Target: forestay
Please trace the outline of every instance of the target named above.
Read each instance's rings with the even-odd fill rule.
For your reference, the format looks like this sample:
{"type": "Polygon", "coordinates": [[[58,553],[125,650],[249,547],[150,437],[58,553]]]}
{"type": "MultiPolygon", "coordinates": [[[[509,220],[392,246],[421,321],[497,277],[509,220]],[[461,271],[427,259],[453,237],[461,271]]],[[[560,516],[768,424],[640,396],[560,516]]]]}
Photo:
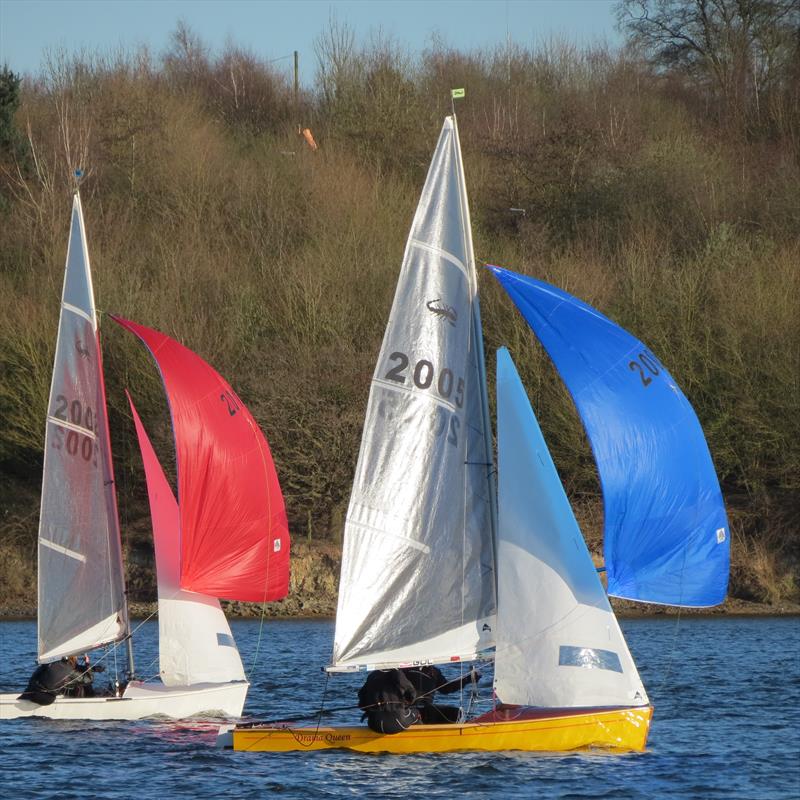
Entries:
{"type": "Polygon", "coordinates": [[[159,647],[160,678],[166,686],[184,686],[202,683],[219,683],[245,679],[242,663],[227,621],[217,599],[207,595],[181,590],[179,585],[180,565],[180,525],[178,505],[138,414],[129,395],[130,403],[144,466],[153,528],[158,590],[159,647]]]}
{"type": "Polygon", "coordinates": [[[80,199],[76,192],[74,199],[53,374],[48,404],[38,544],[38,661],[51,661],[121,639],[128,631],[119,529],[108,431],[101,355],[88,252],[80,199]]]}
{"type": "Polygon", "coordinates": [[[169,404],[175,434],[180,528],[180,587],[188,591],[242,601],[263,602],[282,598],[288,590],[289,536],[284,503],[268,444],[255,420],[227,382],[199,356],[165,334],[115,316],[114,320],[140,338],[150,350],[161,372],[169,404]]]}
{"type": "Polygon", "coordinates": [[[492,644],[495,606],[490,476],[491,462],[475,272],[458,135],[454,119],[448,118],[444,124],[410,232],[390,317],[371,386],[359,457],[346,521],[332,669],[467,659],[492,644]]]}
{"type": "Polygon", "coordinates": [[[548,284],[496,267],[492,269],[548,352],[576,403],[594,452],[603,491],[605,511],[605,558],[609,594],[629,599],[682,606],[711,606],[724,601],[729,569],[729,529],[719,484],[703,433],[693,409],[667,370],[641,342],[584,302],[548,284]]]}
{"type": "Polygon", "coordinates": [[[498,604],[495,667],[495,692],[502,703],[548,707],[580,707],[648,704],[647,695],[602,586],[523,387],[508,352],[503,347],[497,357],[498,461],[498,604]]]}

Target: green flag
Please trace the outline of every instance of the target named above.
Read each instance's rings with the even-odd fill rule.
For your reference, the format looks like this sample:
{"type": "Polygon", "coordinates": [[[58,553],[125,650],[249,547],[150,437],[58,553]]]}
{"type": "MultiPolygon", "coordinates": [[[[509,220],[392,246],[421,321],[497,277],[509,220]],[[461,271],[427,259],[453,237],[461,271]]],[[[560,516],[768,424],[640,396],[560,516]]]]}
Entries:
{"type": "Polygon", "coordinates": [[[459,88],[451,90],[451,95],[453,99],[464,98],[465,96],[465,88],[459,88]]]}

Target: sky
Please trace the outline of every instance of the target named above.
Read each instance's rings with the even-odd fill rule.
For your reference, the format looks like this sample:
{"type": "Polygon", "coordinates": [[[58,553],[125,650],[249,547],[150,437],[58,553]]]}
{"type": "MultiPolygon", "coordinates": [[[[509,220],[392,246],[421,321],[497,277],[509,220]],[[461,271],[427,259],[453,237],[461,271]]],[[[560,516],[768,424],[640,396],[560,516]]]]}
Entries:
{"type": "Polygon", "coordinates": [[[168,48],[170,35],[180,19],[214,52],[219,52],[230,42],[291,71],[293,50],[299,51],[301,82],[310,86],[316,69],[314,41],[328,27],[332,17],[351,28],[361,44],[379,31],[413,54],[427,47],[435,33],[449,46],[459,50],[494,49],[508,40],[529,48],[556,36],[581,44],[597,40],[619,43],[620,38],[614,27],[612,0],[0,0],[0,62],[20,74],[36,74],[41,68],[48,51],[112,53],[145,45],[157,56],[168,48]]]}

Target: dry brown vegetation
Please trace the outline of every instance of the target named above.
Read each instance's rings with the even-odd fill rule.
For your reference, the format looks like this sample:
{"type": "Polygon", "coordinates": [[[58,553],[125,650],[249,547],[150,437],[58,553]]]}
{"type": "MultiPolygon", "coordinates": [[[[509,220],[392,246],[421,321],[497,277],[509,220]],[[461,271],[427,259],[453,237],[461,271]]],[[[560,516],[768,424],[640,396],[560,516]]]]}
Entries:
{"type": "MultiPolygon", "coordinates": [[[[315,87],[294,99],[290,82],[266,63],[233,47],[214,57],[184,28],[177,29],[170,53],[53,59],[38,77],[23,82],[11,130],[0,138],[0,381],[3,591],[8,596],[31,591],[43,433],[67,236],[73,170],[86,169],[82,192],[98,306],[167,332],[203,356],[231,381],[261,424],[271,444],[295,537],[335,540],[340,536],[372,369],[389,309],[407,232],[452,86],[467,88],[458,110],[478,258],[547,279],[593,304],[646,342],[672,372],[696,408],[708,438],[729,510],[734,541],[733,593],[772,603],[798,597],[800,443],[800,101],[796,82],[777,83],[742,125],[729,125],[718,96],[679,69],[655,68],[637,50],[579,49],[563,44],[478,55],[435,46],[416,60],[385,40],[357,48],[346,27],[333,25],[319,42],[320,69],[315,87]],[[310,126],[320,147],[313,153],[297,134],[297,123],[310,126]]],[[[601,529],[599,490],[590,453],[569,398],[543,353],[496,286],[480,276],[487,351],[505,343],[515,356],[562,474],[593,542],[601,529]]],[[[123,388],[129,386],[166,464],[170,463],[171,439],[157,372],[132,337],[102,321],[114,453],[125,535],[132,560],[147,557],[144,483],[123,388]]]]}

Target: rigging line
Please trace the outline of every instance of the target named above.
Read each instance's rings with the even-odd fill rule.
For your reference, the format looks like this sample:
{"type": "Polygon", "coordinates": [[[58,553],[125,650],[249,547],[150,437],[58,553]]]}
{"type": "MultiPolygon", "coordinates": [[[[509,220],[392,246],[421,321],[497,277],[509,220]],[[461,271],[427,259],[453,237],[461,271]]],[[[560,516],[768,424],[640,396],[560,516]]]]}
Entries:
{"type": "MultiPolygon", "coordinates": [[[[122,554],[122,544],[118,505],[116,495],[115,476],[111,451],[109,414],[106,395],[104,370],[100,340],[100,325],[103,316],[99,313],[95,331],[95,343],[98,355],[98,380],[102,404],[102,412],[95,411],[95,417],[102,418],[103,432],[103,441],[97,443],[99,468],[102,472],[104,485],[103,498],[106,510],[106,547],[109,602],[112,610],[116,610],[118,615],[124,608],[125,626],[130,631],[127,603],[127,586],[125,581],[122,554]],[[112,560],[112,548],[118,548],[118,552],[120,573],[115,577],[112,560]],[[115,588],[121,588],[123,609],[116,608],[115,595],[115,588]],[[116,527],[108,524],[109,517],[116,523],[116,527]],[[105,463],[107,453],[109,463],[105,463]]],[[[118,677],[118,667],[116,649],[114,648],[115,681],[118,677]]],[[[96,421],[99,435],[100,426],[96,421]]]]}
{"type": "MultiPolygon", "coordinates": [[[[462,471],[463,477],[462,488],[463,492],[462,539],[461,568],[461,628],[464,628],[466,581],[466,550],[467,528],[467,515],[466,511],[467,507],[468,493],[468,469],[462,471]]],[[[463,668],[464,662],[460,660],[459,665],[460,670],[459,675],[461,682],[459,693],[459,704],[460,712],[462,715],[464,710],[463,691],[463,668]]],[[[469,442],[467,440],[464,445],[465,451],[469,442]]],[[[474,321],[471,314],[470,316],[471,325],[474,321]]]]}
{"type": "Polygon", "coordinates": [[[283,723],[303,721],[317,718],[321,713],[328,715],[338,712],[345,711],[358,710],[360,707],[356,705],[349,705],[320,710],[316,710],[306,714],[289,717],[284,717],[280,719],[266,720],[254,720],[247,722],[238,724],[236,728],[250,728],[262,726],[279,726],[283,723]]]}
{"type": "Polygon", "coordinates": [[[321,724],[322,718],[325,712],[324,706],[327,693],[330,676],[328,672],[326,675],[322,698],[317,716],[317,721],[313,736],[309,738],[301,734],[295,733],[294,729],[288,728],[296,742],[304,747],[310,747],[316,741],[321,724]],[[304,742],[304,738],[309,740],[304,742]]]}
{"type": "Polygon", "coordinates": [[[666,670],[661,680],[658,685],[658,692],[665,688],[672,669],[676,647],[682,610],[682,607],[679,607],[678,611],[670,649],[667,660],[666,670]]]}
{"type": "Polygon", "coordinates": [[[658,686],[659,691],[666,686],[666,683],[671,673],[676,647],[681,615],[683,607],[680,603],[682,603],[683,577],[685,569],[688,546],[688,541],[684,545],[684,554],[680,575],[680,590],[678,611],[671,644],[667,660],[666,670],[658,686]]]}
{"type": "MultiPolygon", "coordinates": [[[[348,705],[324,709],[324,701],[327,691],[327,684],[328,676],[323,694],[323,699],[320,709],[310,713],[277,719],[269,720],[260,719],[238,724],[236,728],[246,729],[264,726],[280,726],[284,723],[291,722],[298,722],[321,717],[344,711],[364,710],[382,706],[381,702],[362,706],[356,705],[348,705]]],[[[426,698],[436,693],[437,689],[417,695],[417,701],[426,698]]],[[[484,702],[478,694],[475,702],[484,702]]],[[[318,735],[319,722],[314,735],[318,735]]],[[[292,729],[286,728],[295,736],[292,729]]]]}
{"type": "Polygon", "coordinates": [[[260,651],[260,647],[262,639],[264,622],[266,615],[266,604],[265,602],[261,604],[261,612],[258,636],[252,663],[249,673],[247,675],[247,680],[252,683],[252,677],[255,672],[258,656],[260,651]]]}
{"type": "MultiPolygon", "coordinates": [[[[117,656],[116,649],[113,650],[114,660],[114,666],[115,674],[114,672],[115,683],[118,684],[119,680],[119,673],[117,656]]],[[[109,648],[106,646],[105,651],[109,648]]]]}
{"type": "MultiPolygon", "coordinates": [[[[120,647],[123,642],[126,642],[134,636],[140,629],[145,624],[158,614],[158,608],[156,605],[156,609],[143,619],[135,629],[129,631],[129,633],[111,645],[111,650],[114,654],[116,660],[116,650],[120,647]]],[[[101,657],[100,661],[104,660],[109,656],[106,654],[101,657]]]]}
{"type": "MultiPolygon", "coordinates": [[[[264,587],[258,636],[252,664],[247,679],[252,682],[251,676],[254,675],[262,639],[264,622],[266,614],[266,605],[269,581],[271,575],[270,562],[275,543],[269,539],[266,550],[266,568],[264,578],[264,587]]],[[[259,433],[255,428],[253,419],[245,415],[245,417],[259,451],[265,482],[269,488],[269,472],[259,433]]],[[[269,519],[272,520],[272,498],[269,491],[267,491],[267,502],[269,519]]]]}

